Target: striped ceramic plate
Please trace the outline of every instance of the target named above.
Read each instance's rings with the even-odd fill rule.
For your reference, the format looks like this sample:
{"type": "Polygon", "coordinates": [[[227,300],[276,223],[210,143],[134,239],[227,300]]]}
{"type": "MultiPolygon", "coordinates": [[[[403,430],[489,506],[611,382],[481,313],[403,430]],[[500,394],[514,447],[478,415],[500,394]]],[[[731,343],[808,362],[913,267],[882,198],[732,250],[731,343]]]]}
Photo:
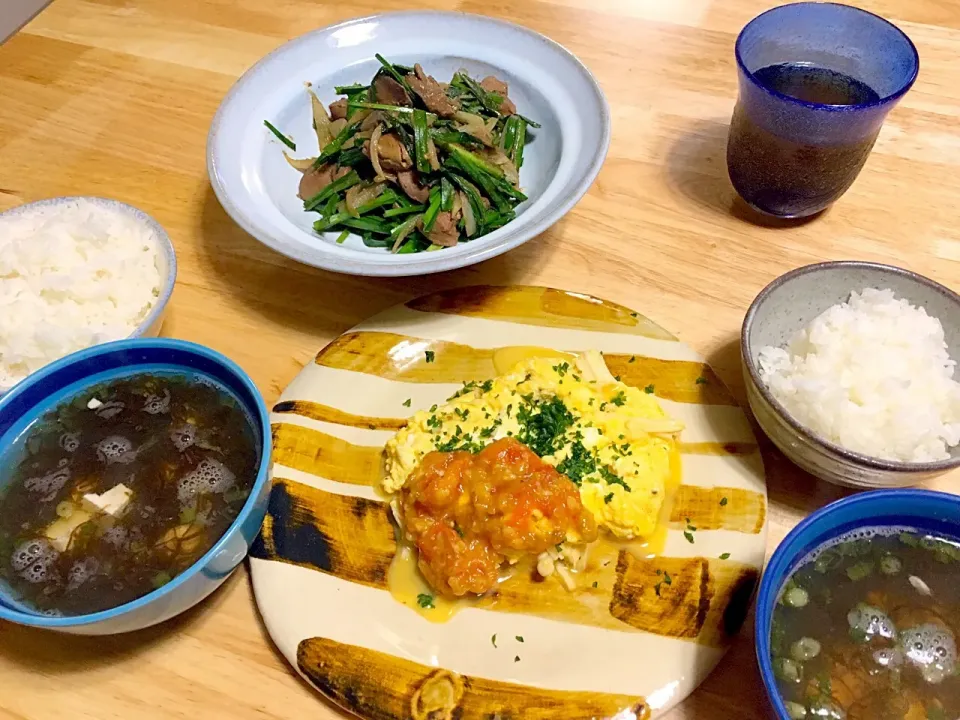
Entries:
{"type": "Polygon", "coordinates": [[[274,486],[263,532],[252,550],[251,569],[257,602],[269,632],[291,665],[339,706],[365,718],[383,720],[615,718],[621,720],[654,717],[689,694],[720,659],[745,617],[765,552],[766,495],[762,461],[751,429],[732,396],[698,355],[652,321],[624,307],[582,295],[535,287],[476,287],[429,295],[382,313],[332,342],[289,386],[273,411],[274,486]],[[570,593],[561,589],[541,601],[464,609],[445,623],[431,622],[392,596],[386,580],[398,545],[388,507],[373,489],[382,471],[382,446],[413,411],[445,401],[463,382],[495,376],[503,358],[522,356],[530,346],[564,351],[601,350],[611,371],[633,386],[653,385],[664,409],[687,425],[681,439],[682,480],[673,502],[661,555],[643,560],[623,550],[586,586],[570,593]]]}

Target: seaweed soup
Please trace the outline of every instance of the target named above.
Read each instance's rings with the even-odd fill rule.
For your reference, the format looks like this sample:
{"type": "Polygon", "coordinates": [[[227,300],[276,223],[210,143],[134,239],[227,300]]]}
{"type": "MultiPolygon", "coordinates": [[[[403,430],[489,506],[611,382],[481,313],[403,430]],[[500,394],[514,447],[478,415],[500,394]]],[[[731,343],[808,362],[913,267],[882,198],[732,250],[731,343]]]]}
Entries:
{"type": "Polygon", "coordinates": [[[880,528],[856,530],[810,553],[784,585],[772,618],[771,655],[779,689],[791,718],[826,718],[856,720],[956,720],[960,715],[960,668],[957,656],[957,635],[960,630],[960,542],[951,538],[931,535],[908,528],[880,528]]]}
{"type": "Polygon", "coordinates": [[[24,607],[43,614],[72,616],[105,610],[130,602],[168,583],[210,549],[237,517],[255,481],[260,458],[253,422],[232,393],[203,375],[160,371],[124,376],[86,389],[59,405],[28,427],[2,460],[0,507],[0,579],[24,607]]]}

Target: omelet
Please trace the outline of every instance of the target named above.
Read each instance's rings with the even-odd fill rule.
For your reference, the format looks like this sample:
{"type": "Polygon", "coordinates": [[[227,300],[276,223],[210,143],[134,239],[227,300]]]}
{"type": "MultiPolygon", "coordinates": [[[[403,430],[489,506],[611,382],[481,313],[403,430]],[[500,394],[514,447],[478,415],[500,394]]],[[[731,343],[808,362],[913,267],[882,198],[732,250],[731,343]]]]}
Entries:
{"type": "Polygon", "coordinates": [[[682,424],[667,415],[653,394],[617,381],[609,372],[599,352],[592,351],[568,360],[538,357],[523,360],[508,374],[483,382],[469,382],[445,403],[416,413],[386,445],[383,490],[390,495],[400,490],[428,452],[462,450],[476,452],[495,440],[510,436],[529,446],[541,458],[569,477],[578,487],[583,504],[594,516],[598,524],[620,539],[649,537],[655,529],[671,471],[671,460],[682,424]]]}

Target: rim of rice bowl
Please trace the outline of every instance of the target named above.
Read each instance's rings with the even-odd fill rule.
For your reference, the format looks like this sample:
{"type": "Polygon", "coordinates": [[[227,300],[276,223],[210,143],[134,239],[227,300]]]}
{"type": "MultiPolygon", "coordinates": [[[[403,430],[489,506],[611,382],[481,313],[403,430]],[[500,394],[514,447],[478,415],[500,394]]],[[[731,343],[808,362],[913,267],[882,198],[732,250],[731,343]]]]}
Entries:
{"type": "MultiPolygon", "coordinates": [[[[81,208],[85,203],[137,223],[153,241],[155,253],[154,258],[158,275],[157,286],[158,291],[145,315],[129,333],[121,337],[109,338],[103,341],[139,338],[160,321],[174,288],[177,271],[176,255],[171,241],[167,233],[155,219],[138,208],[114,199],[92,196],[67,196],[50,198],[28,203],[0,212],[0,234],[5,222],[18,217],[36,213],[53,214],[59,206],[66,210],[81,208]]],[[[37,368],[9,385],[0,380],[0,396],[5,394],[26,377],[41,368],[37,368]]],[[[63,355],[49,358],[44,366],[74,352],[86,348],[78,348],[63,355]]],[[[2,362],[4,348],[0,346],[0,362],[2,362]]],[[[96,342],[84,347],[91,347],[101,343],[96,342]]]]}
{"type": "MultiPolygon", "coordinates": [[[[753,301],[744,317],[740,341],[742,359],[757,392],[776,410],[778,415],[798,434],[813,443],[823,447],[853,463],[875,469],[907,473],[926,473],[946,470],[960,465],[960,452],[944,459],[921,462],[910,462],[886,459],[851,450],[827,439],[796,419],[792,414],[773,394],[761,378],[759,368],[750,351],[749,340],[756,314],[767,297],[782,285],[796,277],[826,269],[840,267],[880,270],[899,275],[907,279],[926,286],[943,295],[960,310],[960,295],[943,285],[912,271],[881,263],[848,260],[822,262],[796,268],[776,278],[761,290],[753,301]]],[[[858,291],[863,289],[851,288],[858,291]]]]}

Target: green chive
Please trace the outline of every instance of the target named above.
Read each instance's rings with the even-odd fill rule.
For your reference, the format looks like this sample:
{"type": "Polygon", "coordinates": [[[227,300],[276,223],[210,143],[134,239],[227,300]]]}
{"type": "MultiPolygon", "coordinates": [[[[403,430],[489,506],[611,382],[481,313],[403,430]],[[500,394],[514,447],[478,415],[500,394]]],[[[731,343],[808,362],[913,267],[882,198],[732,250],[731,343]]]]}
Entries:
{"type": "Polygon", "coordinates": [[[296,144],[286,136],[281,133],[277,128],[268,121],[264,119],[264,125],[285,145],[292,150],[296,152],[296,144]]]}

